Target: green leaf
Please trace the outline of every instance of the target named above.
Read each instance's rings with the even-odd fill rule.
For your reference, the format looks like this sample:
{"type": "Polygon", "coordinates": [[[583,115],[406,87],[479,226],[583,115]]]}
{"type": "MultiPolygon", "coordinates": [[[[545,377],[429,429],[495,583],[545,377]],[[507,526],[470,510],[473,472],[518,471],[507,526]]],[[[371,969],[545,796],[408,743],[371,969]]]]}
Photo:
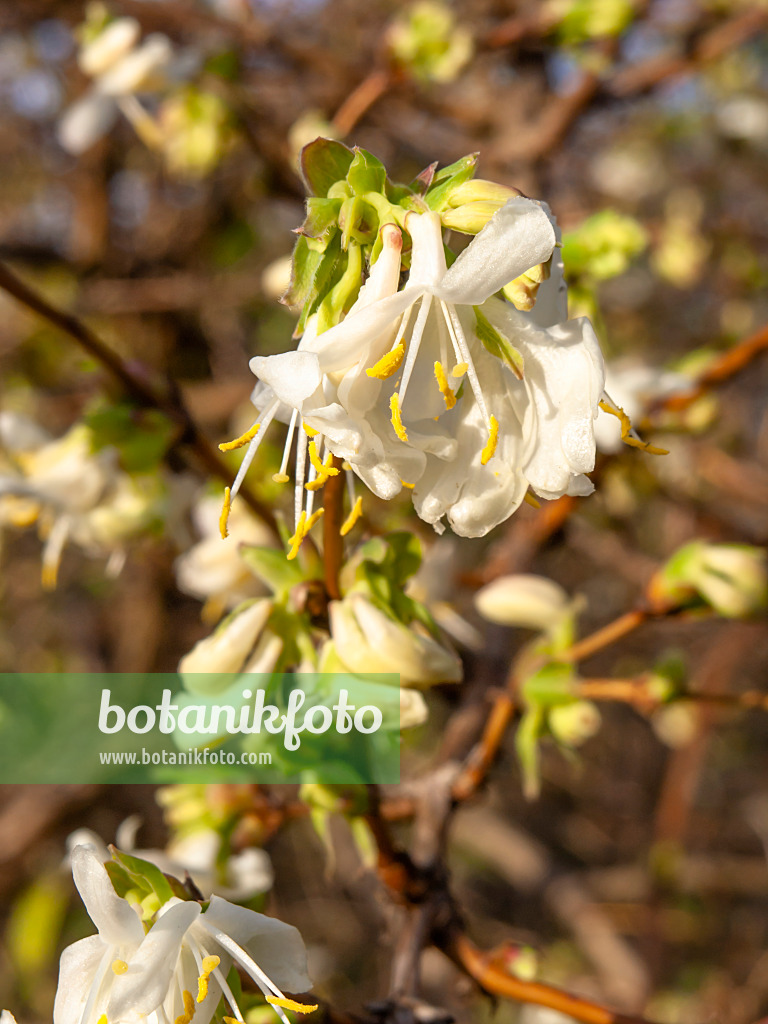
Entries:
{"type": "Polygon", "coordinates": [[[300,159],[300,166],[302,177],[310,194],[319,197],[326,197],[330,189],[337,181],[345,179],[354,158],[354,152],[341,143],[327,138],[318,138],[303,148],[300,159]]]}
{"type": "Polygon", "coordinates": [[[475,306],[474,310],[476,318],[476,335],[489,353],[502,361],[518,379],[523,379],[524,363],[523,358],[520,352],[512,346],[508,339],[496,329],[482,312],[479,307],[475,306]]]}
{"type": "Polygon", "coordinates": [[[111,845],[109,848],[114,861],[123,868],[131,880],[139,887],[155,893],[163,905],[175,895],[168,880],[160,869],[154,864],[124,852],[111,845]]]}
{"type": "Polygon", "coordinates": [[[478,153],[473,153],[440,170],[435,174],[430,187],[425,194],[424,198],[430,209],[439,212],[448,205],[448,195],[456,186],[469,180],[474,176],[479,155],[478,153]]]}
{"type": "Polygon", "coordinates": [[[35,880],[17,896],[11,908],[6,928],[5,941],[10,960],[21,976],[39,977],[54,963],[69,898],[68,884],[61,875],[47,875],[35,880]]]}
{"type": "Polygon", "coordinates": [[[369,192],[384,194],[386,179],[386,170],[382,162],[365,150],[355,147],[354,158],[349,167],[346,177],[348,183],[357,196],[369,192]]]}

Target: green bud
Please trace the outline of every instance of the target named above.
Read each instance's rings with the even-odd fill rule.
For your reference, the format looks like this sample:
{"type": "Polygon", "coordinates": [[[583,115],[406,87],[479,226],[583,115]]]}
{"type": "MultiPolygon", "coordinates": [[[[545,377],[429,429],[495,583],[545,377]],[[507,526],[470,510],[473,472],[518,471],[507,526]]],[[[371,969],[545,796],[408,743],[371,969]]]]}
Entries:
{"type": "Polygon", "coordinates": [[[495,203],[499,207],[503,205],[509,200],[521,196],[522,192],[516,188],[503,185],[483,179],[474,179],[457,184],[448,194],[448,205],[453,208],[457,208],[466,204],[481,202],[495,203]]]}
{"type": "Polygon", "coordinates": [[[467,234],[477,234],[488,222],[502,206],[503,202],[488,200],[468,203],[458,207],[447,210],[441,214],[442,223],[447,228],[467,234]]]}
{"type": "Polygon", "coordinates": [[[649,586],[649,597],[653,603],[669,603],[683,607],[708,606],[723,617],[734,618],[747,617],[764,609],[768,604],[768,574],[766,570],[766,551],[749,545],[727,544],[711,544],[704,541],[695,541],[678,550],[654,577],[649,586]]]}
{"type": "Polygon", "coordinates": [[[549,711],[548,720],[549,727],[555,739],[569,747],[578,747],[596,734],[600,727],[601,721],[600,713],[595,704],[589,701],[579,700],[568,704],[555,707],[549,711]]]}
{"type": "Polygon", "coordinates": [[[575,668],[571,663],[563,662],[550,662],[526,678],[521,685],[521,694],[527,706],[553,707],[558,705],[573,703],[573,689],[572,684],[576,676],[575,668]]]}

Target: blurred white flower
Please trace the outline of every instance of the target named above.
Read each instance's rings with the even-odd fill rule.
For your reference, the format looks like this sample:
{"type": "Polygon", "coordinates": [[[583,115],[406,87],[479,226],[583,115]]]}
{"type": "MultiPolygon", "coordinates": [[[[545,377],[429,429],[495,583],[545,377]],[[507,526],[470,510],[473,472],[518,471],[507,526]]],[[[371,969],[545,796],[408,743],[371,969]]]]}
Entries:
{"type": "Polygon", "coordinates": [[[99,34],[81,47],[78,62],[83,72],[93,79],[90,89],[67,109],[59,122],[57,139],[64,148],[76,155],[88,149],[112,127],[120,110],[130,120],[141,137],[152,145],[156,142],[157,129],[153,120],[136,99],[136,93],[156,88],[165,83],[164,73],[173,59],[172,43],[164,34],[151,34],[139,46],[140,26],[134,18],[124,17],[110,22],[99,34]]]}
{"type": "Polygon", "coordinates": [[[537,575],[519,574],[500,577],[483,587],[475,596],[475,605],[480,614],[489,621],[499,624],[545,631],[556,629],[563,618],[571,614],[573,604],[566,592],[555,581],[537,575]]]}
{"type": "Polygon", "coordinates": [[[267,546],[273,543],[273,536],[266,526],[241,504],[233,509],[229,519],[229,535],[223,543],[219,533],[220,500],[212,496],[206,496],[197,501],[192,511],[193,523],[201,539],[175,561],[176,584],[182,592],[205,601],[205,619],[216,619],[223,609],[232,609],[245,600],[265,594],[265,587],[249,570],[240,553],[241,545],[267,546]]]}

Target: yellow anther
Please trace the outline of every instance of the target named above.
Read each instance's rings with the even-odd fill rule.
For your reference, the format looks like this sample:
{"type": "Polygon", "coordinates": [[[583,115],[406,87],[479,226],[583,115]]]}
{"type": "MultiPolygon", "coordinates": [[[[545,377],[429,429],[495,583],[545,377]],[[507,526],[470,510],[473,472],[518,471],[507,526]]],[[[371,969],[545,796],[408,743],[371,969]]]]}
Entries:
{"type": "Polygon", "coordinates": [[[273,482],[280,484],[288,482],[290,478],[287,474],[283,473],[274,473],[272,477],[273,482]]]}
{"type": "Polygon", "coordinates": [[[225,1015],[222,1019],[225,1024],[242,1024],[242,1022],[237,1020],[237,1018],[230,1017],[225,1015]]]}
{"type": "Polygon", "coordinates": [[[299,548],[305,536],[306,532],[305,526],[306,522],[306,512],[302,511],[296,527],[296,531],[290,539],[291,546],[287,555],[288,560],[294,559],[298,553],[299,548]]]}
{"type": "Polygon", "coordinates": [[[643,441],[636,433],[633,428],[629,417],[621,407],[614,406],[606,400],[601,400],[599,406],[602,410],[618,418],[620,423],[622,442],[630,446],[639,448],[649,454],[660,455],[667,455],[669,451],[643,441]]]}
{"type": "Polygon", "coordinates": [[[489,437],[487,442],[481,453],[481,464],[486,465],[493,456],[496,450],[498,439],[499,425],[495,417],[491,413],[489,428],[489,437]]]}
{"type": "Polygon", "coordinates": [[[344,536],[350,532],[362,514],[362,498],[360,495],[356,500],[352,509],[342,525],[340,529],[340,535],[344,536]]]}
{"type": "Polygon", "coordinates": [[[260,427],[260,423],[254,423],[251,428],[239,437],[231,441],[222,443],[218,445],[219,450],[223,452],[227,452],[241,448],[250,443],[256,435],[260,427]]]}
{"type": "Polygon", "coordinates": [[[333,467],[333,456],[330,452],[323,463],[320,459],[315,441],[310,441],[309,446],[309,455],[310,461],[317,473],[317,477],[313,480],[305,484],[305,488],[310,491],[315,491],[320,489],[330,477],[338,475],[339,469],[333,467]]]}
{"type": "Polygon", "coordinates": [[[455,365],[452,370],[452,376],[455,378],[460,378],[467,372],[468,368],[468,363],[464,362],[455,365]]]}
{"type": "Polygon", "coordinates": [[[306,423],[302,423],[303,428],[307,436],[311,439],[318,435],[319,431],[309,427],[306,423]]]}
{"type": "Polygon", "coordinates": [[[449,386],[445,371],[440,361],[434,362],[434,372],[438,387],[443,397],[448,410],[452,409],[456,403],[456,397],[449,386]]]}
{"type": "Polygon", "coordinates": [[[174,1024],[190,1024],[194,1016],[196,1008],[194,999],[188,990],[183,990],[182,994],[184,1006],[184,1013],[176,1018],[174,1024]]]}
{"type": "Polygon", "coordinates": [[[296,1013],[305,1014],[311,1013],[318,1009],[318,1004],[303,1004],[287,998],[283,997],[282,998],[266,995],[264,999],[271,1005],[291,1010],[296,1013]]]}
{"type": "Polygon", "coordinates": [[[119,959],[115,959],[111,965],[112,972],[116,975],[121,975],[125,974],[128,970],[128,964],[123,960],[119,959]]]}
{"type": "Polygon", "coordinates": [[[58,557],[55,562],[43,563],[41,575],[41,582],[43,590],[51,591],[56,589],[57,585],[60,559],[58,557]]]}
{"type": "Polygon", "coordinates": [[[198,989],[197,1002],[202,1004],[208,993],[210,974],[220,965],[220,958],[215,955],[210,955],[203,958],[202,963],[202,972],[198,979],[198,989]]]}
{"type": "Polygon", "coordinates": [[[408,439],[407,434],[402,422],[399,404],[399,397],[396,391],[390,398],[391,421],[396,434],[400,440],[407,443],[408,439]]]}
{"type": "Polygon", "coordinates": [[[391,350],[382,357],[371,367],[366,370],[367,376],[382,380],[386,379],[395,373],[399,368],[403,360],[405,352],[405,343],[401,342],[398,346],[391,350]]]}
{"type": "Polygon", "coordinates": [[[306,523],[305,530],[305,537],[324,514],[324,507],[321,507],[314,512],[309,518],[306,523]]]}
{"type": "Polygon", "coordinates": [[[534,496],[529,490],[524,496],[524,500],[527,504],[536,509],[541,508],[541,504],[534,496]]]}
{"type": "Polygon", "coordinates": [[[344,460],[342,464],[341,468],[346,471],[350,471],[352,469],[351,465],[348,461],[344,460]]]}
{"type": "Polygon", "coordinates": [[[106,1014],[102,1014],[98,1019],[98,1020],[97,1024],[108,1024],[108,1019],[106,1014]]]}
{"type": "Polygon", "coordinates": [[[230,487],[225,487],[224,498],[219,520],[220,537],[225,540],[228,536],[228,521],[231,509],[231,491],[230,487]]]}
{"type": "Polygon", "coordinates": [[[403,487],[410,489],[414,489],[415,485],[415,484],[407,482],[407,481],[401,479],[401,483],[403,487]]]}

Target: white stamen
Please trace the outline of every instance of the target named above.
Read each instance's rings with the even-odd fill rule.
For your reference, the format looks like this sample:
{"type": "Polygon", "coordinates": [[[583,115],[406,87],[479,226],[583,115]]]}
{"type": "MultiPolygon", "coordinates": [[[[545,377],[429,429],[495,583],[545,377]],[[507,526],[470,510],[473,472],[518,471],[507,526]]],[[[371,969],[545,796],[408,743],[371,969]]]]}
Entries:
{"type": "Polygon", "coordinates": [[[249,444],[244,458],[240,466],[233,485],[231,489],[230,500],[234,499],[253,460],[264,436],[281,403],[276,400],[269,406],[265,412],[259,429],[249,444]]]}
{"type": "Polygon", "coordinates": [[[476,400],[486,422],[490,426],[490,418],[467,342],[464,336],[460,321],[453,305],[440,300],[442,309],[452,338],[461,356],[460,361],[467,363],[467,374],[476,400]]]}
{"type": "Polygon", "coordinates": [[[401,383],[398,390],[399,396],[399,405],[402,410],[408,384],[416,359],[432,302],[432,295],[426,294],[422,299],[420,310],[416,320],[408,347],[401,383]]]}
{"type": "Polygon", "coordinates": [[[279,473],[280,476],[285,476],[291,448],[293,437],[298,416],[298,410],[294,409],[291,418],[279,473]]]}
{"type": "Polygon", "coordinates": [[[299,522],[303,508],[304,502],[304,489],[306,462],[308,443],[308,438],[303,428],[303,420],[302,422],[302,429],[299,430],[297,444],[296,469],[296,475],[294,497],[294,515],[295,519],[294,530],[298,529],[299,522]]]}

